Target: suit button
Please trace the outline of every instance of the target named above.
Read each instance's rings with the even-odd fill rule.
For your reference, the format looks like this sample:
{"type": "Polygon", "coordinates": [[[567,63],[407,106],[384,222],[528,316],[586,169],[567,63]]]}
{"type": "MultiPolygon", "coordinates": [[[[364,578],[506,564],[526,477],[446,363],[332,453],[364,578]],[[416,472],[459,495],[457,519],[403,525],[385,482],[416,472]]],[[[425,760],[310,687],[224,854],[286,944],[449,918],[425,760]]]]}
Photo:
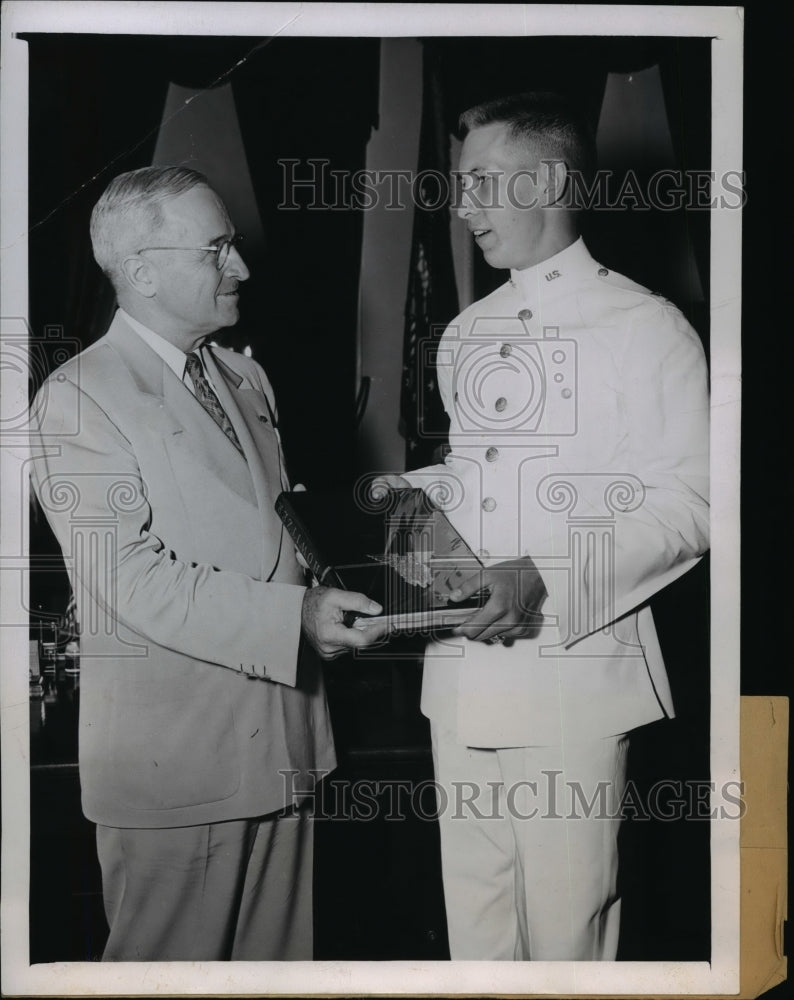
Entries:
{"type": "Polygon", "coordinates": [[[598,275],[602,277],[606,277],[609,273],[608,269],[601,267],[598,271],[598,275]]]}
{"type": "Polygon", "coordinates": [[[507,401],[505,397],[499,397],[495,402],[494,406],[497,412],[501,412],[504,411],[507,405],[507,401]]]}
{"type": "Polygon", "coordinates": [[[499,352],[501,357],[505,358],[510,356],[512,352],[512,346],[509,344],[503,344],[499,352]]]}
{"type": "Polygon", "coordinates": [[[526,308],[519,310],[518,317],[521,320],[529,320],[532,318],[533,314],[531,310],[526,308]]]}
{"type": "Polygon", "coordinates": [[[492,497],[487,497],[483,499],[481,506],[483,510],[487,512],[491,512],[495,510],[497,505],[496,500],[492,497]]]}
{"type": "Polygon", "coordinates": [[[499,456],[498,448],[492,446],[488,448],[485,454],[486,461],[491,462],[496,461],[499,456]]]}

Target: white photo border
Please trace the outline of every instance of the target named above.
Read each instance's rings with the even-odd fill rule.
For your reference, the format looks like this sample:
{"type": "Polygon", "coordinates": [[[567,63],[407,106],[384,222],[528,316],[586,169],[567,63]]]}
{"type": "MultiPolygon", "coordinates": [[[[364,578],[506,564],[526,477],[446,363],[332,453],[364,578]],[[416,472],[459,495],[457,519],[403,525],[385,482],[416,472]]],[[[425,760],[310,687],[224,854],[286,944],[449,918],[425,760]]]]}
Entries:
{"type": "MultiPolygon", "coordinates": [[[[43,996],[187,995],[438,994],[731,994],[739,989],[739,823],[729,819],[712,821],[712,959],[710,963],[483,963],[479,962],[143,963],[75,963],[29,964],[28,915],[30,819],[27,629],[13,626],[20,621],[27,538],[27,491],[24,441],[0,441],[2,493],[0,617],[3,668],[0,680],[2,715],[2,957],[4,994],[43,996]]],[[[21,32],[269,36],[426,36],[625,35],[708,37],[712,38],[712,170],[717,173],[742,170],[742,15],[741,8],[585,5],[371,4],[44,2],[3,4],[0,111],[2,130],[0,217],[2,256],[0,302],[3,338],[16,338],[26,330],[28,275],[27,248],[28,71],[27,44],[16,36],[21,32]]],[[[739,778],[739,512],[741,212],[724,209],[712,211],[710,296],[712,393],[711,469],[712,483],[711,653],[712,671],[711,714],[711,777],[717,787],[739,778]]],[[[26,373],[2,368],[2,415],[24,412],[27,396],[26,373]]]]}

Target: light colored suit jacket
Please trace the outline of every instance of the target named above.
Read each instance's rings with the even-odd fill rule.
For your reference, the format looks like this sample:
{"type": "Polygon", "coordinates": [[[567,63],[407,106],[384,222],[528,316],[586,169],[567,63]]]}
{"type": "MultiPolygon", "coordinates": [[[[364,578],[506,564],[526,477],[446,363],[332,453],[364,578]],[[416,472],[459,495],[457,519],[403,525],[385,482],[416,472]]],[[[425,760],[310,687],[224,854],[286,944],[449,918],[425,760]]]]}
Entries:
{"type": "Polygon", "coordinates": [[[172,827],[263,815],[290,803],[292,788],[311,787],[307,771],[334,767],[333,745],[319,663],[299,638],[304,579],[273,506],[277,493],[287,486],[269,382],[257,362],[221,348],[204,351],[214,386],[244,448],[244,458],[168,366],[117,314],[106,336],[51,375],[34,401],[34,488],[62,548],[76,596],[81,627],[80,727],[79,756],[84,811],[89,819],[111,826],[172,827]]]}
{"type": "Polygon", "coordinates": [[[512,273],[510,281],[463,312],[444,333],[437,354],[438,383],[451,423],[447,464],[408,473],[407,478],[439,500],[453,523],[487,565],[529,555],[536,563],[550,594],[542,608],[546,622],[537,637],[518,640],[508,648],[452,638],[430,644],[426,654],[422,707],[430,718],[452,730],[463,744],[487,747],[551,745],[618,734],[673,712],[670,688],[647,600],[692,566],[708,547],[708,413],[707,370],[701,342],[679,311],[667,301],[595,262],[581,240],[536,267],[512,273]]]}

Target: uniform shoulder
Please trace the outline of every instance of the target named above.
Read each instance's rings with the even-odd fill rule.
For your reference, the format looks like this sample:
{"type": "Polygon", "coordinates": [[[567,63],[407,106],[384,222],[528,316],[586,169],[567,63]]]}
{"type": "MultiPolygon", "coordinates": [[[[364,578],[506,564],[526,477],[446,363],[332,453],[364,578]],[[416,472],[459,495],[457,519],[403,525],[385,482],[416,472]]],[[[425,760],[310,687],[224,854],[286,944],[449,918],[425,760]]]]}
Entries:
{"type": "Polygon", "coordinates": [[[685,326],[689,325],[678,307],[661,294],[650,289],[620,273],[601,265],[596,265],[592,279],[580,290],[579,303],[583,316],[591,322],[611,325],[621,319],[632,326],[638,322],[646,322],[655,316],[660,321],[666,321],[685,326]]]}
{"type": "Polygon", "coordinates": [[[494,317],[513,316],[515,312],[514,292],[509,279],[486,296],[473,302],[459,313],[450,323],[449,327],[464,328],[477,318],[485,316],[494,317]]]}
{"type": "Polygon", "coordinates": [[[598,263],[594,269],[593,280],[596,288],[602,289],[606,294],[613,293],[617,296],[623,295],[627,298],[634,298],[638,301],[643,300],[655,301],[664,297],[623,274],[598,263]]]}

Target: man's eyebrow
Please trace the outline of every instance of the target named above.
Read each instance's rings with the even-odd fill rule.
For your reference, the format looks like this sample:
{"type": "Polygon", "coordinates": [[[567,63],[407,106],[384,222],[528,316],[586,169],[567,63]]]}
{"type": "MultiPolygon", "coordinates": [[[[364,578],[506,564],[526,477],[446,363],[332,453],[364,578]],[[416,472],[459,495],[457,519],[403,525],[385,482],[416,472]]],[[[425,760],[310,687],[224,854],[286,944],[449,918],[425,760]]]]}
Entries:
{"type": "Polygon", "coordinates": [[[224,233],[224,234],[214,237],[206,241],[204,245],[211,246],[218,246],[229,239],[230,237],[229,233],[224,233]]]}
{"type": "Polygon", "coordinates": [[[496,167],[492,167],[490,168],[484,165],[478,164],[471,166],[464,170],[458,169],[457,173],[465,175],[491,174],[500,172],[500,168],[496,167]]]}

